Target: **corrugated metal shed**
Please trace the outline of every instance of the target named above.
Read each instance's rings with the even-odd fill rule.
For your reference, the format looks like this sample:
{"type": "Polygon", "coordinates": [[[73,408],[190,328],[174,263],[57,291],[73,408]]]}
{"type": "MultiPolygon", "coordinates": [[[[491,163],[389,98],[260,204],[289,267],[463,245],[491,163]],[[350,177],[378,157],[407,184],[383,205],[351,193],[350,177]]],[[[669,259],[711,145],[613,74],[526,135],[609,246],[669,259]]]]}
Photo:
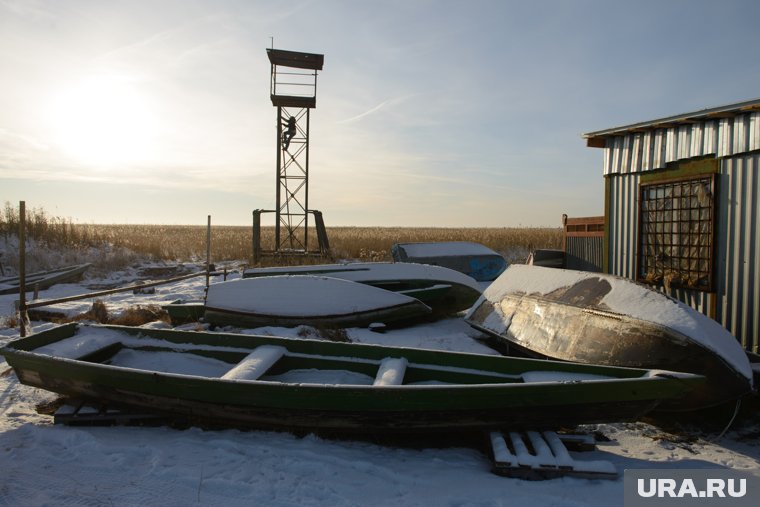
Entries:
{"type": "Polygon", "coordinates": [[[720,322],[736,336],[748,350],[758,352],[760,341],[760,99],[583,134],[588,146],[604,149],[606,245],[605,271],[632,279],[637,279],[637,258],[640,238],[639,227],[640,186],[643,178],[688,177],[690,169],[712,159],[718,179],[716,205],[714,258],[715,286],[713,291],[701,291],[669,287],[670,294],[720,322]]]}

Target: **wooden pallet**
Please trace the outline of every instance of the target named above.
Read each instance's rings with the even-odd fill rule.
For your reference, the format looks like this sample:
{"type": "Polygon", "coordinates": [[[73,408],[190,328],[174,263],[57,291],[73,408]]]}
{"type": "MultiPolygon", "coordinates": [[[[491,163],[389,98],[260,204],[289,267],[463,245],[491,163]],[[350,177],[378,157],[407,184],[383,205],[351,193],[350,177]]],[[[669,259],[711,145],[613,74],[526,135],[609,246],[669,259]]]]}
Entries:
{"type": "Polygon", "coordinates": [[[551,431],[540,432],[536,431],[524,432],[492,432],[489,436],[490,441],[493,473],[504,476],[535,480],[542,480],[565,476],[613,479],[618,477],[617,470],[611,462],[604,460],[577,460],[570,455],[568,448],[587,451],[595,449],[594,437],[590,435],[561,435],[551,431]]]}

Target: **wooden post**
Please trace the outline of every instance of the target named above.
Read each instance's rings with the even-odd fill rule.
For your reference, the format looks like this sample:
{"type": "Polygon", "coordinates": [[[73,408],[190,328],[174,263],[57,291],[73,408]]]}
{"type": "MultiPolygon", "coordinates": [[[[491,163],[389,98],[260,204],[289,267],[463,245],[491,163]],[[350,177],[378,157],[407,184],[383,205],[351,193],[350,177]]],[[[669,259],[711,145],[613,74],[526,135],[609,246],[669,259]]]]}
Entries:
{"type": "Polygon", "coordinates": [[[19,323],[20,337],[25,337],[27,333],[27,314],[26,299],[25,295],[26,291],[26,280],[25,273],[26,269],[25,262],[25,257],[26,253],[25,244],[26,240],[25,235],[25,201],[20,201],[19,206],[19,294],[19,323]]]}
{"type": "Polygon", "coordinates": [[[208,215],[207,220],[207,251],[206,274],[206,289],[208,289],[210,281],[210,270],[211,248],[211,215],[208,215]]]}

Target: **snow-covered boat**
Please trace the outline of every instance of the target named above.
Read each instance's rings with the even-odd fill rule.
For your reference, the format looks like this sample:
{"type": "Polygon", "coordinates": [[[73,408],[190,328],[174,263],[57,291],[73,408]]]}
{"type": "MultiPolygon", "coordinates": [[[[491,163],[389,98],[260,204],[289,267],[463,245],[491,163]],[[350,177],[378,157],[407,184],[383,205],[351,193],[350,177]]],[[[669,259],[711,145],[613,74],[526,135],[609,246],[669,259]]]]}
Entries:
{"type": "Polygon", "coordinates": [[[460,241],[452,242],[422,242],[394,244],[391,250],[392,257],[396,262],[416,263],[441,266],[458,271],[467,275],[478,281],[491,281],[497,278],[506,268],[506,261],[501,255],[479,243],[460,241]]]}
{"type": "Polygon", "coordinates": [[[179,325],[200,320],[203,316],[205,309],[205,301],[201,299],[186,300],[180,299],[161,305],[163,309],[167,312],[173,325],[179,325]]]}
{"type": "MultiPolygon", "coordinates": [[[[73,281],[79,279],[90,266],[90,263],[69,266],[47,271],[38,272],[27,274],[25,278],[25,286],[27,292],[32,292],[36,288],[41,290],[46,289],[58,283],[73,281]]],[[[19,292],[20,279],[19,276],[8,277],[0,278],[0,295],[5,294],[10,294],[19,292]]]]}
{"type": "Polygon", "coordinates": [[[620,277],[595,273],[513,264],[487,289],[464,318],[470,325],[501,340],[513,348],[530,356],[583,363],[645,368],[659,368],[705,375],[709,382],[685,398],[666,402],[659,408],[677,411],[704,408],[739,398],[752,390],[752,371],[745,352],[735,338],[716,322],[684,304],[650,288],[620,277]]]}
{"type": "Polygon", "coordinates": [[[375,287],[337,278],[308,275],[286,275],[234,280],[210,285],[207,294],[204,318],[206,322],[218,325],[232,325],[240,327],[280,326],[289,327],[308,325],[319,327],[363,327],[375,323],[389,324],[418,319],[430,315],[431,309],[416,298],[375,287]]]}
{"type": "Polygon", "coordinates": [[[9,343],[0,351],[22,383],[86,401],[105,402],[117,408],[133,408],[219,424],[317,431],[404,432],[461,429],[554,428],[585,423],[634,420],[666,399],[683,396],[705,380],[697,375],[452,352],[264,336],[108,326],[66,324],[9,343]]]}
{"type": "Polygon", "coordinates": [[[378,262],[379,263],[354,263],[275,267],[246,269],[243,274],[243,278],[256,278],[280,275],[317,275],[347,280],[411,296],[429,305],[435,314],[442,315],[459,312],[468,309],[480,296],[482,291],[474,279],[457,271],[445,267],[419,264],[378,262]]]}

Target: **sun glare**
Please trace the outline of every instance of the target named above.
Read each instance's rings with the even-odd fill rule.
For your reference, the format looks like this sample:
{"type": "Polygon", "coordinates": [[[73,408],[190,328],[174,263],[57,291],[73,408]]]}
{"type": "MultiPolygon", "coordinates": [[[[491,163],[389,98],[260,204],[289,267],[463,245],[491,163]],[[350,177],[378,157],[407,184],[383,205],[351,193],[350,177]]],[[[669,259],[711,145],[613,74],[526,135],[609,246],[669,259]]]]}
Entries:
{"type": "Polygon", "coordinates": [[[95,76],[87,78],[61,90],[50,109],[52,124],[56,141],[66,154],[79,162],[97,169],[107,169],[142,162],[150,159],[154,148],[155,126],[156,121],[147,99],[130,79],[116,76],[95,76]]]}

